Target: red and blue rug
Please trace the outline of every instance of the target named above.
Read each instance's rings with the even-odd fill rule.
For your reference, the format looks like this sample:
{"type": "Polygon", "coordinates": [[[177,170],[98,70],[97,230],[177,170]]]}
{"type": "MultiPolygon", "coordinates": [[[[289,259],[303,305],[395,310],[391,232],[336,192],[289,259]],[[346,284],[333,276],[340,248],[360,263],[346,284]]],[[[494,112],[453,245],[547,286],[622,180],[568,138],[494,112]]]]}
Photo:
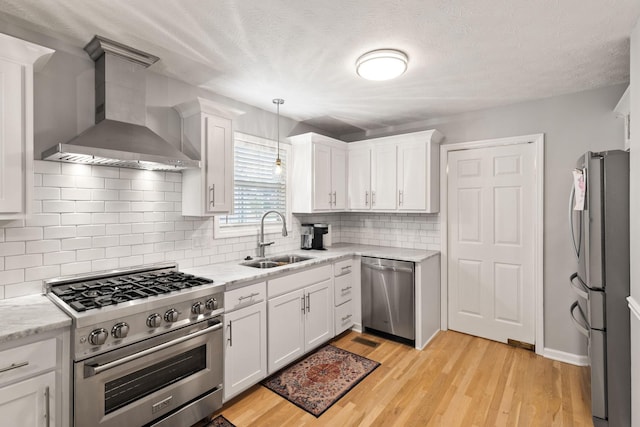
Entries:
{"type": "Polygon", "coordinates": [[[263,385],[306,411],[318,417],[378,367],[380,363],[339,348],[330,345],[326,345],[297,363],[275,374],[262,382],[263,385]]]}

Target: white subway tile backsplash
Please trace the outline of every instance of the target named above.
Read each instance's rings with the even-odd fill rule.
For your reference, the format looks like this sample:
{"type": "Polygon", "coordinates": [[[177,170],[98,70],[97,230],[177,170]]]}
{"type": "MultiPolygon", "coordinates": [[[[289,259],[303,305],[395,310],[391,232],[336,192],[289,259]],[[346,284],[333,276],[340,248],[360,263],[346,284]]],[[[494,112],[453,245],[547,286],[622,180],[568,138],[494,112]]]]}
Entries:
{"type": "Polygon", "coordinates": [[[26,254],[39,253],[47,253],[60,251],[61,245],[59,240],[41,240],[37,241],[30,241],[26,242],[26,254]]]}
{"type": "Polygon", "coordinates": [[[131,211],[131,202],[127,201],[107,201],[106,203],[105,201],[104,211],[107,212],[127,212],[131,211]]]}
{"type": "Polygon", "coordinates": [[[57,213],[70,212],[76,212],[76,206],[74,201],[65,201],[43,200],[42,203],[42,208],[43,212],[48,212],[52,213],[59,212],[57,213]]]}
{"type": "Polygon", "coordinates": [[[106,234],[109,235],[132,234],[131,233],[132,228],[131,224],[107,224],[106,227],[106,234]]]}
{"type": "Polygon", "coordinates": [[[105,235],[105,231],[106,227],[104,224],[98,224],[94,225],[79,225],[76,230],[77,237],[82,237],[101,236],[105,235]]]}
{"type": "Polygon", "coordinates": [[[76,182],[77,178],[75,176],[57,175],[49,175],[47,174],[42,176],[42,185],[45,187],[60,187],[75,188],[77,187],[76,182]]]}
{"type": "MultiPolygon", "coordinates": [[[[46,267],[46,265],[55,265],[62,264],[71,263],[76,261],[76,251],[59,251],[57,252],[52,252],[43,254],[43,263],[46,267]]],[[[50,276],[51,279],[56,276],[50,276]]]]}
{"type": "Polygon", "coordinates": [[[92,169],[90,165],[83,164],[65,163],[61,163],[61,174],[65,175],[76,176],[91,176],[92,169]]]}
{"type": "Polygon", "coordinates": [[[16,269],[12,270],[6,269],[6,261],[5,263],[5,270],[0,271],[0,284],[6,285],[15,283],[19,283],[24,282],[24,268],[16,269]]]}
{"type": "Polygon", "coordinates": [[[76,256],[77,261],[88,261],[101,259],[105,258],[105,248],[93,248],[95,249],[90,249],[78,250],[76,256]]]}
{"type": "Polygon", "coordinates": [[[26,219],[26,226],[30,227],[47,226],[56,226],[60,225],[60,214],[35,214],[33,215],[29,215],[26,219]]]}
{"type": "Polygon", "coordinates": [[[96,177],[109,178],[119,178],[119,168],[93,165],[91,171],[91,175],[96,177]]]}
{"type": "Polygon", "coordinates": [[[78,238],[65,239],[61,240],[61,250],[70,250],[87,249],[91,248],[92,241],[91,237],[76,237],[78,238]]]}
{"type": "Polygon", "coordinates": [[[43,266],[39,267],[29,268],[25,270],[25,280],[32,281],[46,279],[60,276],[60,265],[50,265],[48,266],[43,266]]]}
{"type": "MultiPolygon", "coordinates": [[[[69,188],[61,188],[57,198],[64,200],[91,200],[91,190],[87,189],[69,188]]],[[[44,190],[48,187],[43,187],[44,190]]],[[[83,210],[79,208],[78,210],[83,210]]]]}
{"type": "Polygon", "coordinates": [[[52,239],[69,238],[76,237],[76,226],[53,226],[51,227],[44,227],[44,239],[52,239]]]}
{"type": "Polygon", "coordinates": [[[127,190],[131,189],[131,181],[127,179],[116,179],[106,178],[104,183],[106,189],[123,190],[127,190]]]}
{"type": "Polygon", "coordinates": [[[76,207],[77,211],[82,212],[105,212],[105,201],[76,201],[76,207]]]}
{"type": "Polygon", "coordinates": [[[21,255],[26,253],[26,246],[24,241],[20,241],[16,242],[8,242],[0,243],[0,256],[5,257],[3,256],[21,255]]]}
{"type": "Polygon", "coordinates": [[[103,259],[95,260],[91,262],[91,268],[93,272],[100,271],[104,271],[113,270],[117,269],[119,265],[118,260],[114,258],[112,259],[107,259],[103,259]]]}
{"type": "Polygon", "coordinates": [[[119,200],[126,201],[139,201],[144,199],[144,193],[146,192],[140,191],[124,190],[120,190],[119,193],[119,200]]]}
{"type": "Polygon", "coordinates": [[[117,235],[114,236],[110,235],[106,235],[104,236],[92,237],[92,247],[111,247],[119,245],[119,236],[117,235]]]}
{"type": "Polygon", "coordinates": [[[132,234],[128,235],[120,235],[119,244],[122,245],[135,245],[142,244],[144,240],[143,234],[132,234]]]}
{"type": "Polygon", "coordinates": [[[119,213],[91,213],[91,220],[93,224],[115,224],[119,223],[119,213]]]}
{"type": "Polygon", "coordinates": [[[5,298],[14,298],[22,296],[29,295],[37,294],[42,292],[42,281],[36,280],[37,281],[24,282],[24,281],[18,284],[7,284],[4,288],[4,294],[5,298]]]}
{"type": "Polygon", "coordinates": [[[64,264],[61,265],[61,276],[74,275],[92,272],[92,266],[91,261],[85,261],[83,262],[76,262],[64,264]]]}
{"type": "Polygon", "coordinates": [[[132,230],[133,230],[137,233],[150,233],[154,231],[154,223],[150,222],[145,222],[141,223],[133,223],[132,226],[132,230]]]}
{"type": "Polygon", "coordinates": [[[119,263],[119,267],[129,267],[136,266],[144,264],[144,256],[143,256],[137,255],[139,256],[122,257],[118,259],[119,263]]]}
{"type": "Polygon", "coordinates": [[[8,242],[15,241],[20,241],[39,240],[43,238],[43,227],[23,227],[21,228],[6,228],[5,233],[4,240],[8,242]]]}
{"type": "Polygon", "coordinates": [[[143,222],[144,220],[144,216],[142,212],[129,212],[125,213],[120,213],[119,215],[119,219],[120,223],[132,223],[143,222]]]}
{"type": "Polygon", "coordinates": [[[134,255],[140,255],[149,254],[154,252],[154,245],[152,244],[139,244],[131,246],[131,254],[134,255]]]}
{"type": "Polygon", "coordinates": [[[24,255],[6,256],[5,259],[5,267],[7,270],[22,269],[26,269],[32,267],[37,267],[43,265],[43,258],[42,254],[28,254],[24,255]]]}
{"type": "Polygon", "coordinates": [[[61,213],[60,216],[60,222],[62,226],[71,225],[86,225],[91,224],[91,213],[61,213]]]}
{"type": "Polygon", "coordinates": [[[91,200],[112,201],[119,199],[119,190],[103,189],[91,189],[91,200]]]}
{"type": "Polygon", "coordinates": [[[162,253],[155,253],[147,254],[143,255],[143,262],[144,264],[165,262],[165,254],[164,252],[162,253]]]}
{"type": "Polygon", "coordinates": [[[77,179],[77,187],[80,188],[97,189],[101,189],[105,188],[105,178],[97,177],[83,177],[77,179]]]}
{"type": "Polygon", "coordinates": [[[36,186],[34,189],[33,195],[36,200],[59,200],[61,197],[61,189],[57,187],[49,187],[36,186]]]}
{"type": "Polygon", "coordinates": [[[34,161],[34,172],[37,174],[48,174],[59,175],[61,172],[61,163],[57,162],[49,161],[34,161]]]}

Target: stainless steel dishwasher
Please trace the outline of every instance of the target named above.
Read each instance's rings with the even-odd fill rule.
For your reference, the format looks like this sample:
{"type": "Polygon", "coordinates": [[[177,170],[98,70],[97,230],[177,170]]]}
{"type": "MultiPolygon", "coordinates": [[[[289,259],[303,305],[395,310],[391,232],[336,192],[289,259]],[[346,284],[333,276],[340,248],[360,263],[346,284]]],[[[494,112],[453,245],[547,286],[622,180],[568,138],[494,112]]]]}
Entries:
{"type": "Polygon", "coordinates": [[[410,262],[368,257],[362,257],[362,315],[363,325],[366,331],[377,333],[412,344],[415,342],[414,285],[414,263],[410,262]]]}

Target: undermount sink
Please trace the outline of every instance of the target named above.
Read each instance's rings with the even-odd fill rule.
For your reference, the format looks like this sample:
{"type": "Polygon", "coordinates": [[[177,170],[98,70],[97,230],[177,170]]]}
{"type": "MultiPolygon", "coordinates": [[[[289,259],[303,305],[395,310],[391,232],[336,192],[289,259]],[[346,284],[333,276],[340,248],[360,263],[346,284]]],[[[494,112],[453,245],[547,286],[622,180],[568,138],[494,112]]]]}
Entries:
{"type": "Polygon", "coordinates": [[[282,255],[280,256],[276,256],[260,260],[243,263],[240,265],[256,268],[264,269],[277,267],[295,263],[312,259],[311,257],[306,257],[295,255],[282,255]]]}

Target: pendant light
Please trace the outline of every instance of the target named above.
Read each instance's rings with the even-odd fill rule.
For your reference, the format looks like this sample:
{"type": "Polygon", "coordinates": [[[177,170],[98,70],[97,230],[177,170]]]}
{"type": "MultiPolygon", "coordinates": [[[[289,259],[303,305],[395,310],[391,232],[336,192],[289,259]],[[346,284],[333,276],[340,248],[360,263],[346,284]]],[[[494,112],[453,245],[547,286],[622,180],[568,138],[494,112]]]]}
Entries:
{"type": "Polygon", "coordinates": [[[276,98],[271,101],[277,106],[277,157],[275,163],[275,174],[280,175],[282,172],[282,163],[279,155],[280,123],[280,117],[279,113],[280,105],[284,103],[284,99],[276,98]]]}

